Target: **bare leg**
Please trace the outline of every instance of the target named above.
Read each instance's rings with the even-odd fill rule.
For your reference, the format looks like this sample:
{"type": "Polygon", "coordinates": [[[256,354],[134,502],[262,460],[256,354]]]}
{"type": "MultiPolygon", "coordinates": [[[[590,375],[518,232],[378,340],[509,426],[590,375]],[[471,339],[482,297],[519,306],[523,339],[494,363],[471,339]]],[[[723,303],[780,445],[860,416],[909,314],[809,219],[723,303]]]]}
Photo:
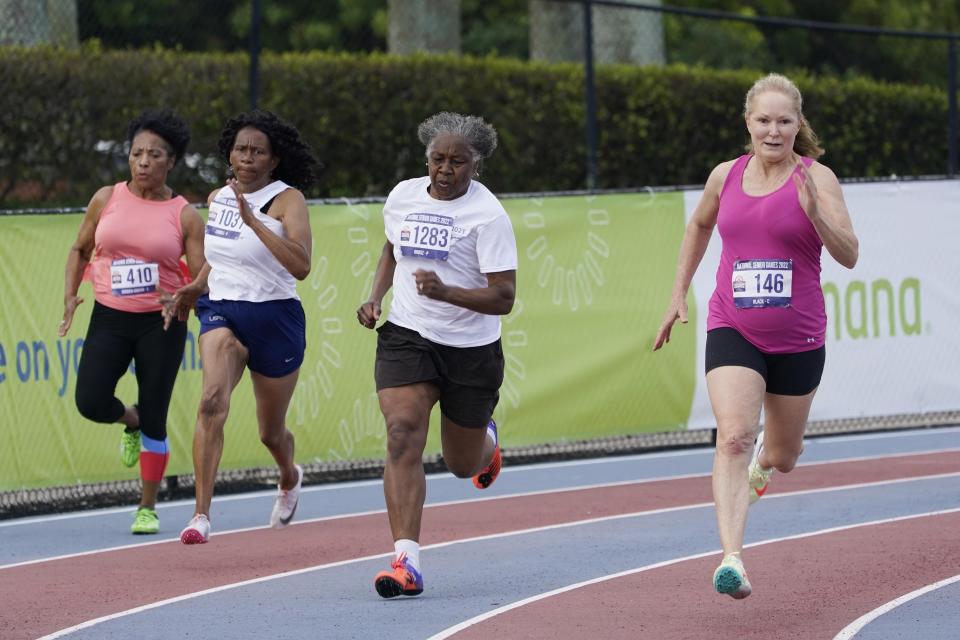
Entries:
{"type": "Polygon", "coordinates": [[[764,444],[758,461],[761,467],[768,469],[772,467],[783,473],[791,472],[803,450],[803,436],[816,388],[806,396],[794,396],[766,394],[764,406],[764,444]]]}
{"type": "Polygon", "coordinates": [[[423,505],[425,500],[426,486],[422,458],[428,432],[430,411],[439,398],[439,390],[431,383],[419,383],[380,390],[377,395],[386,421],[387,435],[387,455],[384,474],[384,491],[393,540],[406,539],[419,541],[423,505]]]}
{"type": "Polygon", "coordinates": [[[487,436],[487,427],[474,428],[464,427],[447,418],[444,414],[441,418],[441,437],[444,462],[450,471],[459,478],[468,478],[480,472],[490,461],[493,455],[495,446],[487,436]]]}
{"type": "Polygon", "coordinates": [[[293,488],[298,480],[298,474],[294,465],[295,442],[293,434],[286,428],[285,417],[298,379],[299,369],[281,378],[272,378],[253,372],[251,374],[256,403],[260,439],[271,453],[280,470],[280,487],[286,490],[293,488]]]}
{"type": "Polygon", "coordinates": [[[208,516],[214,488],[216,474],[223,448],[223,430],[229,411],[230,396],[241,377],[248,358],[248,351],[227,328],[216,328],[200,336],[200,351],[203,364],[203,388],[198,412],[193,444],[193,456],[196,481],[195,489],[196,501],[195,514],[204,514],[208,516]]]}
{"type": "Polygon", "coordinates": [[[716,508],[719,534],[724,554],[738,553],[742,550],[748,505],[747,470],[759,424],[760,411],[765,392],[765,382],[760,374],[749,368],[732,366],[714,368],[707,375],[707,384],[712,407],[717,421],[717,441],[713,472],[713,491],[716,508]]]}
{"type": "Polygon", "coordinates": [[[151,509],[155,508],[159,490],[160,482],[156,481],[152,481],[142,480],[142,492],[139,507],[147,507],[151,509]]]}

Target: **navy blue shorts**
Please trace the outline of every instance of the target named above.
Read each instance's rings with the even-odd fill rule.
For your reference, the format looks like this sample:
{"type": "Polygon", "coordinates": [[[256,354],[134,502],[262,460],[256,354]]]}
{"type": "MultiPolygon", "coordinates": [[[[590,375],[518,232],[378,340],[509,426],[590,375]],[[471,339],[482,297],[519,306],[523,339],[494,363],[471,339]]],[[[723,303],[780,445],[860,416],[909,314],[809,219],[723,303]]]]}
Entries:
{"type": "Polygon", "coordinates": [[[197,299],[197,313],[201,324],[200,335],[212,329],[223,327],[228,328],[249,351],[248,369],[257,373],[272,378],[283,377],[297,370],[303,362],[306,344],[305,333],[305,316],[300,300],[289,299],[261,302],[222,300],[211,300],[205,295],[197,299]]]}

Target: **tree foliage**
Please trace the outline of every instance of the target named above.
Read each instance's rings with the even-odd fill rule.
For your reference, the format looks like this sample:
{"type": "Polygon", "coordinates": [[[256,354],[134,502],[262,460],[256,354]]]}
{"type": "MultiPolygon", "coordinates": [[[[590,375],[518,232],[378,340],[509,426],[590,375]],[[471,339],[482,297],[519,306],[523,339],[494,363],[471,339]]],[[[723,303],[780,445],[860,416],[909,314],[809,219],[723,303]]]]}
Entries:
{"type": "MultiPolygon", "coordinates": [[[[497,58],[447,55],[390,56],[380,53],[293,52],[264,55],[262,105],[295,123],[327,169],[309,196],[346,196],[385,195],[398,180],[423,174],[423,151],[415,129],[425,117],[444,109],[479,114],[497,127],[500,145],[485,167],[483,180],[496,192],[560,191],[585,187],[584,70],[580,64],[549,64],[497,58]]],[[[86,202],[97,187],[129,176],[123,142],[128,120],[147,108],[170,107],[190,123],[192,138],[185,160],[176,167],[170,183],[196,202],[226,177],[216,144],[225,119],[246,108],[246,86],[237,80],[248,67],[244,53],[197,53],[167,50],[114,51],[88,45],[78,50],[0,47],[0,206],[86,202]]],[[[674,65],[668,67],[605,65],[597,69],[598,173],[600,188],[639,188],[650,185],[701,184],[716,163],[740,154],[747,139],[740,113],[744,93],[759,74],[758,70],[720,71],[674,65]]],[[[940,88],[796,75],[806,101],[806,114],[828,150],[825,162],[842,177],[943,174],[946,163],[946,95],[940,88]]]]}
{"type": "MultiPolygon", "coordinates": [[[[944,85],[947,63],[946,43],[939,41],[843,34],[662,14],[668,61],[726,69],[753,68],[787,71],[803,69],[818,75],[866,76],[889,81],[944,85]]],[[[109,48],[140,48],[154,45],[200,51],[236,51],[248,48],[251,0],[207,0],[198,3],[179,0],[78,0],[81,39],[98,39],[109,48]]],[[[276,52],[318,50],[355,51],[385,51],[388,23],[387,0],[263,0],[262,47],[276,52]]],[[[764,16],[920,31],[960,32],[960,3],[951,0],[666,0],[664,5],[721,11],[748,16],[764,16]]],[[[460,0],[463,52],[474,56],[494,55],[526,59],[529,51],[528,0],[460,0]]]]}
{"type": "MultiPolygon", "coordinates": [[[[947,65],[947,47],[946,42],[890,36],[850,35],[796,28],[761,26],[729,21],[707,21],[699,18],[670,16],[665,20],[669,60],[691,64],[702,64],[716,68],[741,68],[745,59],[750,65],[780,70],[804,69],[815,74],[848,77],[863,75],[888,81],[945,85],[947,65]]],[[[960,4],[952,0],[852,0],[845,2],[828,0],[670,0],[669,4],[679,7],[716,10],[750,16],[763,16],[892,29],[943,33],[960,32],[960,4]]]]}

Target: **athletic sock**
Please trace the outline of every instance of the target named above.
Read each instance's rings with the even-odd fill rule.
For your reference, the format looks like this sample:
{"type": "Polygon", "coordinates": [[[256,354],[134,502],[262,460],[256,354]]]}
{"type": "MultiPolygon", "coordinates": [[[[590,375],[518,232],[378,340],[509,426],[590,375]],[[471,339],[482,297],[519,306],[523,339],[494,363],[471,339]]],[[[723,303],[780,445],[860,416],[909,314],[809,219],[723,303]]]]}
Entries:
{"type": "Polygon", "coordinates": [[[408,561],[419,573],[420,567],[419,555],[420,547],[418,542],[408,539],[400,539],[395,541],[395,556],[398,557],[405,552],[408,561]]]}
{"type": "Polygon", "coordinates": [[[169,459],[169,450],[168,437],[163,440],[155,440],[141,433],[141,449],[140,458],[141,478],[146,481],[157,482],[162,481],[169,459]]]}

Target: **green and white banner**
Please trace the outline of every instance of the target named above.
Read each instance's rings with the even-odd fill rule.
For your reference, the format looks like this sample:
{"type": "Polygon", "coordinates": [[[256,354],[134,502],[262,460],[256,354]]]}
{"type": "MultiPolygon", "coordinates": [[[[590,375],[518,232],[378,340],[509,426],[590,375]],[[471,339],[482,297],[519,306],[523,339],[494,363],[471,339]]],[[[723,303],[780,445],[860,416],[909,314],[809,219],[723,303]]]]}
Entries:
{"type": "MultiPolygon", "coordinates": [[[[520,258],[517,304],[502,326],[507,373],[496,415],[505,447],[686,428],[697,379],[695,332],[678,332],[666,350],[655,355],[649,350],[669,296],[684,220],[684,195],[679,192],[504,200],[515,227],[520,258]]],[[[93,298],[89,283],[80,288],[84,298],[69,336],[59,339],[55,332],[62,313],[64,263],[82,217],[78,215],[13,216],[0,219],[0,288],[0,490],[136,478],[136,474],[119,463],[119,426],[93,424],[78,415],[74,402],[75,378],[93,298]]],[[[287,419],[297,439],[297,460],[305,462],[384,457],[384,429],[372,381],[376,334],[357,324],[354,311],[367,295],[384,238],[380,204],[312,205],[310,210],[315,247],[312,273],[298,288],[307,316],[307,355],[287,419]]],[[[168,421],[171,449],[170,474],[192,473],[190,446],[202,382],[194,318],[168,421]]],[[[232,397],[221,469],[272,466],[272,459],[258,440],[251,386],[246,376],[232,397]]],[[[117,389],[125,404],[136,400],[136,380],[126,374],[117,389]]],[[[438,429],[432,428],[429,451],[439,451],[438,429]]]]}

